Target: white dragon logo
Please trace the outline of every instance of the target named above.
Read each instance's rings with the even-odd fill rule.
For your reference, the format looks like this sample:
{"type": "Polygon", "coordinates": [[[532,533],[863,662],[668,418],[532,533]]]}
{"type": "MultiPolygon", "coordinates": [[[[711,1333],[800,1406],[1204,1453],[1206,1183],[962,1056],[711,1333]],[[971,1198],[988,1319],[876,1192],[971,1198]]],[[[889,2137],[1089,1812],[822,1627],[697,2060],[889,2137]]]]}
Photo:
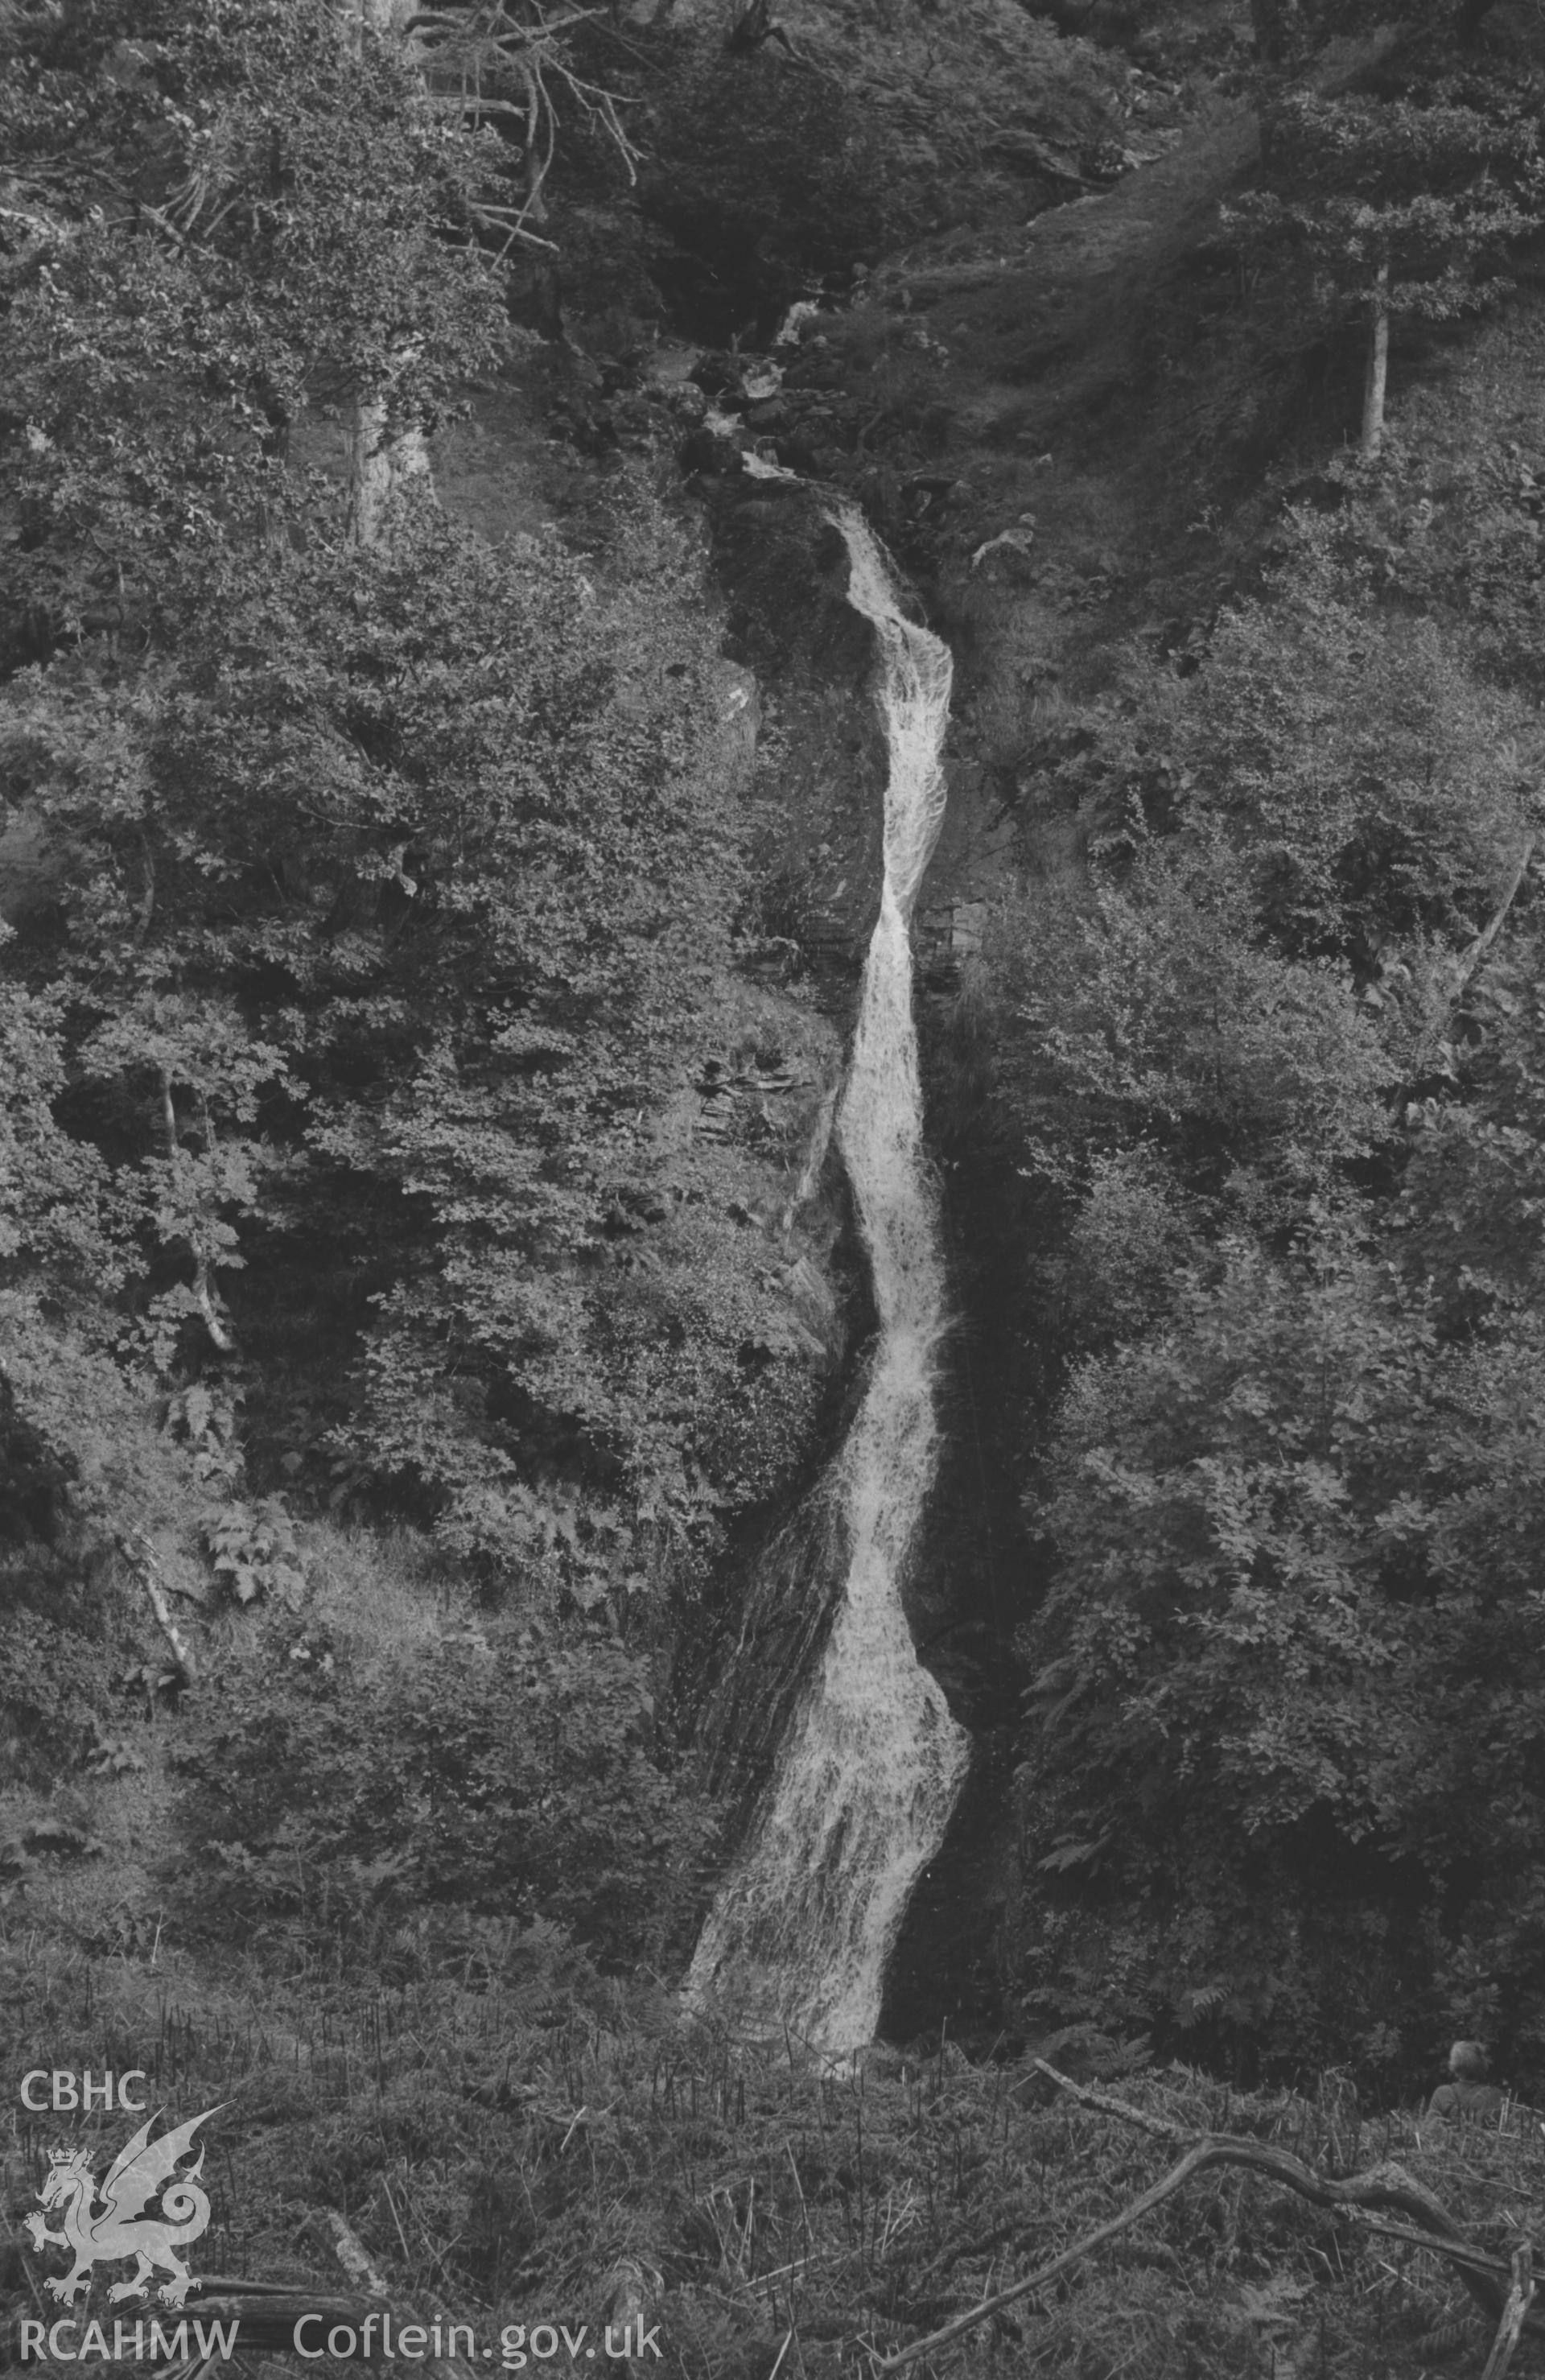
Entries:
{"type": "Polygon", "coordinates": [[[39,2198],[42,2210],[63,2209],[61,2229],[47,2229],[43,2212],[28,2215],[25,2225],[35,2249],[59,2245],[74,2256],[73,2267],[63,2278],[46,2277],[43,2286],[60,2302],[68,2305],[89,2291],[93,2265],[137,2258],[135,2275],[108,2289],[109,2302],[148,2295],[156,2271],[172,2277],[158,2293],[162,2303],[181,2308],[192,2277],[174,2252],[202,2235],[211,2220],[210,2201],[198,2182],[205,2162],[201,2144],[197,2164],[184,2176],[175,2173],[180,2159],[190,2152],[193,2133],[219,2108],[211,2108],[150,2143],[153,2114],[121,2151],[97,2190],[86,2149],[51,2151],[49,2171],[39,2198]],[[144,2212],[159,2191],[163,2193],[159,2216],[144,2212]],[[100,2196],[103,2211],[92,2214],[92,2200],[100,2196]]]}

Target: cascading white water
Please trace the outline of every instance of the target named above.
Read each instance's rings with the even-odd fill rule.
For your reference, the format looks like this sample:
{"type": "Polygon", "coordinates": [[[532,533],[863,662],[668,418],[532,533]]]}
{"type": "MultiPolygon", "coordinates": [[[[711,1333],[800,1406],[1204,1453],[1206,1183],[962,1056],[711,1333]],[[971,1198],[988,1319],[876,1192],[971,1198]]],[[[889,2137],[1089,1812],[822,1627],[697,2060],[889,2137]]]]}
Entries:
{"type": "Polygon", "coordinates": [[[938,1848],[967,1767],[967,1740],[914,1651],[899,1593],[903,1571],[935,1468],[934,1357],[944,1319],[944,1274],[923,1151],[908,917],[942,821],[946,791],[940,758],[953,670],[948,647],[903,617],[880,551],[862,519],[847,510],[833,516],[851,554],[850,602],[875,625],[880,641],[889,771],[885,798],[884,890],[865,968],[850,1074],[836,1123],[871,1258],[879,1329],[871,1380],[837,1468],[851,1567],[817,1673],[807,1689],[742,1853],[709,1914],[686,1981],[689,2005],[718,1999],[737,2022],[757,2029],[782,2026],[828,2056],[852,2052],[875,2037],[886,1964],[917,1876],[938,1848]]]}

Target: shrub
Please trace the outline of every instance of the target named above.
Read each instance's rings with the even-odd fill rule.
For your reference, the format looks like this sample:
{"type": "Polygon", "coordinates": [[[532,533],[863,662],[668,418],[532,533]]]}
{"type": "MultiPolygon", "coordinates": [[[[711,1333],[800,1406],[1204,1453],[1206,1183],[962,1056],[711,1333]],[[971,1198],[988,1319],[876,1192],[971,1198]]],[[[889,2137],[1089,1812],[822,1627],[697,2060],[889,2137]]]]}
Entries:
{"type": "Polygon", "coordinates": [[[1487,1344],[1442,1346],[1423,1299],[1328,1225],[1301,1253],[1275,1263],[1242,1244],[1184,1281],[1172,1317],[1141,1342],[1080,1366],[1066,1398],[1039,1515],[1055,1548],[1056,1582],[1029,1634],[1037,1673],[1019,1789],[1026,1852],[1048,1895],[1028,1972],[1056,2000],[1089,1959],[1092,1936],[1119,1937],[1129,2009],[1183,2022],[1201,2010],[1280,2055],[1309,2057],[1389,2002],[1430,1993],[1434,1952],[1484,1929],[1510,2036],[1541,2038],[1532,1947],[1537,1927],[1545,1670],[1539,1620],[1545,1473],[1523,1416],[1536,1409],[1545,1356],[1536,1327],[1519,1322],[1487,1344]]]}
{"type": "Polygon", "coordinates": [[[555,1921],[610,1961],[666,1956],[692,1906],[708,1828],[691,1777],[658,1730],[647,1661],[598,1632],[568,1637],[474,1632],[417,1649],[411,1662],[379,1665],[364,1679],[315,1638],[292,1645],[282,1670],[239,1689],[204,1722],[185,1764],[191,1773],[179,1817],[199,1872],[180,1868],[180,1892],[192,1915],[247,1936],[335,1937],[371,1923],[380,1933],[419,1904],[453,1904],[477,1915],[555,1921]]]}

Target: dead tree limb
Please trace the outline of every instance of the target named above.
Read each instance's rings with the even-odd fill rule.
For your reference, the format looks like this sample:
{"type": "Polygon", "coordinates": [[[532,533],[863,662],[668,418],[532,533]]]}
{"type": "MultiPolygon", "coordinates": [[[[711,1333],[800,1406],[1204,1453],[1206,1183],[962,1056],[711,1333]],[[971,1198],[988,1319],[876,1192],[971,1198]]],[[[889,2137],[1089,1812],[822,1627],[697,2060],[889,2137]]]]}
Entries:
{"type": "Polygon", "coordinates": [[[1037,2058],[1029,2061],[1032,2067],[1054,2083],[1057,2088],[1087,2106],[1128,2122],[1172,2144],[1190,2144],[1206,2135],[1177,2127],[1104,2093],[1078,2083],[1044,2060],[1037,2058]]]}
{"type": "MultiPolygon", "coordinates": [[[[1491,2323],[1503,2323],[1518,2287],[1515,2264],[1513,2289],[1505,2290],[1442,2203],[1392,2161],[1343,2180],[1324,2176],[1275,2144],[1228,2135],[1194,2135],[1179,2162],[1125,2208],[1017,2283],[988,2297],[944,2326],[876,2363],[878,2373],[895,2372],[950,2344],[998,2311],[1032,2294],[1176,2194],[1199,2173],[1223,2167],[1238,2167],[1263,2174],[1321,2206],[1358,2217],[1378,2207],[1410,2216],[1428,2244],[1441,2252],[1447,2245],[1467,2252],[1454,2259],[1460,2281],[1491,2323]]],[[[1154,2119],[1102,2095],[1091,2095],[1037,2060],[1042,2070],[1078,2098],[1101,2102],[1101,2109],[1154,2131],[1161,2129],[1154,2119]]],[[[1530,2312],[1532,2287],[1517,2311],[1516,2334],[1545,2335],[1545,2322],[1530,2312]]],[[[1164,2127],[1175,2145],[1188,2137],[1164,2127]]]]}
{"type": "Polygon", "coordinates": [[[560,97],[564,94],[608,142],[633,185],[643,155],[626,130],[620,110],[629,103],[626,96],[583,76],[572,62],[572,51],[559,36],[602,15],[600,8],[581,8],[549,18],[527,0],[528,14],[513,15],[505,0],[483,0],[477,6],[420,8],[408,20],[407,34],[415,42],[429,108],[462,126],[503,120],[524,152],[526,180],[524,201],[513,209],[483,198],[474,203],[474,212],[483,230],[505,233],[499,261],[518,238],[549,249],[554,245],[529,227],[546,218],[545,187],[556,151],[560,97]]]}
{"type": "Polygon", "coordinates": [[[985,2299],[946,2325],[878,2362],[877,2371],[894,2372],[953,2342],[997,2311],[1035,2291],[1169,2198],[1196,2173],[1222,2161],[1213,2151],[1213,2144],[1205,2141],[1191,2149],[1177,2167],[1126,2208],[1018,2283],[985,2299]]]}
{"type": "Polygon", "coordinates": [[[198,1667],[194,1655],[173,1617],[169,1602],[161,1583],[159,1563],[148,1538],[138,1529],[119,1533],[116,1541],[120,1551],[141,1578],[153,1614],[188,1685],[197,1683],[198,1667]]]}
{"type": "Polygon", "coordinates": [[[1451,1010],[1461,999],[1493,944],[1510,911],[1535,851],[1537,838],[1532,832],[1527,838],[1499,905],[1486,926],[1454,964],[1449,984],[1449,1006],[1451,1010]]]}
{"type": "Polygon", "coordinates": [[[1536,2289],[1532,2268],[1532,2245],[1527,2239],[1519,2243],[1513,2254],[1509,2292],[1492,2348],[1480,2380],[1503,2380],[1525,2327],[1536,2289]]]}
{"type": "Polygon", "coordinates": [[[1435,2236],[1410,2227],[1384,2221],[1370,2216],[1366,2218],[1370,2235],[1428,2250],[1457,2265],[1469,2265],[1477,2270],[1491,2273],[1504,2280],[1512,2270],[1507,2261],[1455,2240],[1440,2240],[1435,2236]]]}

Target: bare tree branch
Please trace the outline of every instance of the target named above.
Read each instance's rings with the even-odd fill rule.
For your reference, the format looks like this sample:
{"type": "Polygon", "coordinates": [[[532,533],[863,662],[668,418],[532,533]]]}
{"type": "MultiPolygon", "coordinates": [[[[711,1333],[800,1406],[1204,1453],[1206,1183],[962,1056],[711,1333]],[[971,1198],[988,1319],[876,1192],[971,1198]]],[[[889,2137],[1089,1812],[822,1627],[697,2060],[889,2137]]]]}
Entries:
{"type": "Polygon", "coordinates": [[[1451,981],[1450,1006],[1457,1004],[1492,946],[1506,918],[1527,869],[1536,846],[1537,837],[1531,833],[1527,838],[1502,900],[1490,921],[1455,963],[1451,981]]]}
{"type": "Polygon", "coordinates": [[[1076,2082],[1042,2058],[1030,2059],[1032,2068],[1082,2104],[1126,2121],[1174,2144],[1190,2144],[1205,2135],[1182,2130],[1109,2095],[1076,2082]]]}
{"type": "Polygon", "coordinates": [[[422,9],[408,22],[407,34],[416,42],[429,106],[464,126],[495,118],[522,127],[527,194],[518,211],[482,204],[474,214],[492,225],[500,218],[506,234],[502,256],[516,238],[552,247],[528,227],[545,214],[543,189],[556,152],[560,101],[564,97],[600,129],[621,161],[630,183],[634,182],[641,153],[627,133],[619,111],[625,103],[621,96],[578,73],[561,37],[602,12],[584,8],[549,18],[537,8],[525,15],[512,14],[506,0],[492,0],[490,5],[462,9],[422,9]]]}
{"type": "Polygon", "coordinates": [[[1492,2348],[1480,2380],[1503,2380],[1521,2337],[1536,2290],[1532,2271],[1532,2245],[1527,2239],[1519,2243],[1513,2255],[1511,2287],[1492,2348]]]}
{"type": "Polygon", "coordinates": [[[137,1529],[119,1533],[116,1539],[120,1551],[141,1577],[152,1612],[188,1684],[197,1683],[198,1668],[191,1650],[173,1617],[168,1601],[160,1581],[160,1566],[148,1538],[137,1529]]]}
{"type": "MultiPolygon", "coordinates": [[[[1520,2299],[1517,2259],[1508,2291],[1500,2285],[1494,2260],[1484,2257],[1438,2200],[1393,2161],[1340,2180],[1322,2174],[1275,2144],[1229,2135],[1194,2135],[1177,2165],[1123,2209],[1022,2279],[992,2295],[940,2328],[875,2363],[878,2373],[896,2372],[957,2340],[994,2313],[1034,2292],[1170,2198],[1199,2173],[1221,2167],[1238,2167],[1261,2173],[1320,2205],[1358,2216],[1377,2207],[1410,2216],[1426,2244],[1441,2253],[1452,2247],[1457,2274],[1467,2291],[1491,2322],[1515,2324],[1505,2355],[1489,2380],[1500,2380],[1520,2335],[1545,2335],[1545,2322],[1531,2313],[1533,2284],[1520,2299]]],[[[1091,2093],[1037,2059],[1037,2069],[1079,2100],[1178,2143],[1188,2136],[1103,2094],[1091,2093]]],[[[1500,2329],[1494,2356],[1503,2350],[1503,2331],[1500,2329]]]]}

